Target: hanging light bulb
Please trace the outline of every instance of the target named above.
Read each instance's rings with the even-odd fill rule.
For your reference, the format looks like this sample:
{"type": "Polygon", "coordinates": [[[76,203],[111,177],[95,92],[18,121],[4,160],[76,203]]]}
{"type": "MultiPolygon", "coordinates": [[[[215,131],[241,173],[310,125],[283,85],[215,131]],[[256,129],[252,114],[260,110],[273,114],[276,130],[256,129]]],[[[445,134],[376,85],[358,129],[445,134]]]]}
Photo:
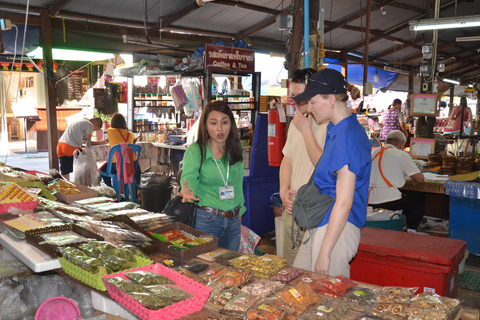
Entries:
{"type": "Polygon", "coordinates": [[[374,77],[374,82],[379,82],[379,78],[378,71],[376,71],[376,73],[374,77]]]}

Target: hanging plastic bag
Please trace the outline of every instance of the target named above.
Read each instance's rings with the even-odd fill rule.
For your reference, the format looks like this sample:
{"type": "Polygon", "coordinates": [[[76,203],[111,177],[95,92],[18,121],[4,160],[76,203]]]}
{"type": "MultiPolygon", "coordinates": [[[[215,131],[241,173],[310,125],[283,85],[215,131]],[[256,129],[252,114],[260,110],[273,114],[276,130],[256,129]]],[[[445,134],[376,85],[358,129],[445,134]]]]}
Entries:
{"type": "Polygon", "coordinates": [[[99,186],[100,178],[96,163],[95,157],[90,147],[88,146],[80,150],[76,150],[73,155],[74,159],[73,168],[73,182],[86,186],[99,186]]]}
{"type": "Polygon", "coordinates": [[[177,111],[181,109],[183,107],[189,102],[187,97],[182,86],[183,85],[176,85],[172,87],[170,91],[173,102],[175,106],[175,110],[177,111]]]}
{"type": "Polygon", "coordinates": [[[195,78],[182,78],[182,85],[187,96],[188,102],[184,107],[184,111],[186,115],[190,117],[196,111],[200,109],[200,104],[201,100],[199,87],[200,83],[199,79],[195,78]]]}

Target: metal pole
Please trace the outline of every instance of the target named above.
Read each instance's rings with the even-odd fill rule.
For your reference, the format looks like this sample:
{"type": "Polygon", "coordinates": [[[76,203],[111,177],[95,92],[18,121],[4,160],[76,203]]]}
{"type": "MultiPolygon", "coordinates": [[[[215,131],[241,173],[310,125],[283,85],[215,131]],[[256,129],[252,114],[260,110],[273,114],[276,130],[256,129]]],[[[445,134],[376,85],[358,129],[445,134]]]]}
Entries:
{"type": "Polygon", "coordinates": [[[304,51],[305,49],[304,56],[304,66],[305,68],[309,68],[309,0],[304,0],[304,51]]]}

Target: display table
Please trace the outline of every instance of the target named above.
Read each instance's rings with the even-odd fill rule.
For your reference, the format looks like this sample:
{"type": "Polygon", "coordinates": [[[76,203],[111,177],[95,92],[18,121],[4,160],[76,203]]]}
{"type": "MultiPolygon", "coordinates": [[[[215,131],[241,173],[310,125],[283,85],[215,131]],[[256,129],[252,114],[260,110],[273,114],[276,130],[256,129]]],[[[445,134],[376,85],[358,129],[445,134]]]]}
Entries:
{"type": "Polygon", "coordinates": [[[404,186],[400,189],[402,190],[409,191],[416,191],[428,193],[441,194],[445,195],[445,189],[444,184],[443,182],[435,181],[426,181],[423,183],[419,184],[410,179],[407,179],[404,186]]]}

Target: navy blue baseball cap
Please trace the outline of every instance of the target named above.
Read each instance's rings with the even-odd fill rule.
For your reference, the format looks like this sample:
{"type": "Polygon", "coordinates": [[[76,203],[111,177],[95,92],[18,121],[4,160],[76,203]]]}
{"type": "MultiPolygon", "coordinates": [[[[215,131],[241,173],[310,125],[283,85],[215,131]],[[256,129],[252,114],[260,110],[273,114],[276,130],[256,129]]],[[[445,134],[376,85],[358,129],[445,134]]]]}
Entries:
{"type": "Polygon", "coordinates": [[[308,79],[306,87],[304,92],[292,98],[294,101],[299,102],[307,101],[308,100],[319,94],[342,94],[346,93],[347,82],[344,76],[339,72],[335,70],[331,69],[324,69],[315,73],[308,79]]]}

